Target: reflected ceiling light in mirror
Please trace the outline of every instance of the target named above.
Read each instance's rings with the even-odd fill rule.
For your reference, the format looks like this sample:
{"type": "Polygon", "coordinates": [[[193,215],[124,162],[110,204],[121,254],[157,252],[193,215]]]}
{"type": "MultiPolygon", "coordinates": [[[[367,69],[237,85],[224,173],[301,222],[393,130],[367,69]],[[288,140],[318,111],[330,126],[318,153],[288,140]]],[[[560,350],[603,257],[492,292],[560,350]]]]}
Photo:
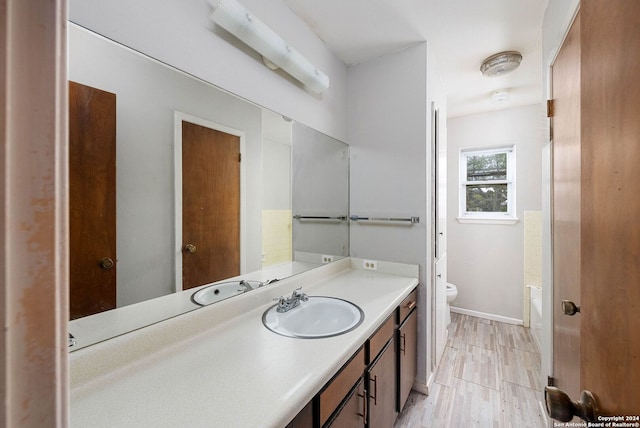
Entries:
{"type": "Polygon", "coordinates": [[[487,58],[481,64],[480,70],[484,76],[492,77],[506,74],[513,71],[520,66],[522,55],[516,51],[506,51],[498,53],[487,58]]]}
{"type": "Polygon", "coordinates": [[[265,64],[272,69],[280,68],[301,82],[314,93],[321,93],[329,87],[329,77],[317,68],[303,56],[288,44],[284,40],[265,24],[252,14],[242,5],[235,0],[214,0],[210,2],[214,10],[210,15],[210,19],[228,31],[263,56],[265,64]]]}

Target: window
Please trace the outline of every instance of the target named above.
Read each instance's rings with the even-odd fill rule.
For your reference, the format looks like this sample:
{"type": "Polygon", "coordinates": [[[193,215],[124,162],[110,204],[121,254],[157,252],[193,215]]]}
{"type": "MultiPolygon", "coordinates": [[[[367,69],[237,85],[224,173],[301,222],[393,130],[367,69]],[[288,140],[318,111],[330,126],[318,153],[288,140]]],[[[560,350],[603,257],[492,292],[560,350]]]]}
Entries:
{"type": "Polygon", "coordinates": [[[461,149],[460,154],[460,177],[459,222],[509,223],[513,224],[517,221],[515,209],[515,146],[509,146],[486,149],[461,149]]]}

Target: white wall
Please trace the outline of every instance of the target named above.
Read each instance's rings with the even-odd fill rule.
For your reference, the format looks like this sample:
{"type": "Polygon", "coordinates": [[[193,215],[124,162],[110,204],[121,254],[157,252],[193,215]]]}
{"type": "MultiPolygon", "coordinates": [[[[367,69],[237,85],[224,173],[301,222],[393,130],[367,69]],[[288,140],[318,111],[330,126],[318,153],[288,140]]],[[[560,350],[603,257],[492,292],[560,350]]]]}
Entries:
{"type": "Polygon", "coordinates": [[[346,67],[302,21],[280,0],[241,0],[244,5],[331,78],[330,88],[320,96],[305,91],[301,84],[284,73],[271,71],[264,65],[260,56],[221,28],[217,27],[209,18],[212,9],[207,1],[164,0],[160,2],[152,0],[69,0],[69,19],[96,32],[171,65],[242,97],[344,141],[346,137],[346,67]]]}
{"type": "Polygon", "coordinates": [[[455,118],[448,120],[448,280],[458,287],[458,295],[452,306],[468,310],[490,314],[522,321],[523,316],[523,259],[524,249],[523,230],[524,211],[541,210],[541,179],[543,136],[546,121],[542,104],[538,104],[488,113],[455,118]],[[461,224],[456,220],[459,210],[458,204],[459,186],[459,150],[463,148],[496,146],[514,143],[516,147],[516,199],[517,217],[521,220],[515,225],[461,224]]]}
{"type": "Polygon", "coordinates": [[[441,89],[428,92],[428,47],[426,43],[349,68],[348,140],[351,152],[351,202],[350,211],[352,215],[379,217],[420,217],[420,223],[412,225],[379,225],[351,223],[350,233],[351,256],[361,258],[418,264],[420,268],[418,347],[418,369],[417,382],[426,385],[431,372],[431,308],[432,285],[431,280],[431,219],[429,210],[431,201],[430,176],[431,160],[430,145],[430,105],[432,97],[441,95],[441,89]]]}
{"type": "MultiPolygon", "coordinates": [[[[292,150],[293,169],[292,190],[293,215],[312,216],[348,216],[349,210],[349,147],[343,143],[308,127],[296,123],[293,127],[293,139],[295,143],[292,150]]],[[[311,261],[315,258],[307,259],[308,255],[300,257],[300,252],[339,256],[349,256],[349,223],[345,221],[315,221],[294,219],[293,224],[293,243],[294,259],[311,261]]],[[[321,261],[319,256],[316,260],[321,261]]]]}

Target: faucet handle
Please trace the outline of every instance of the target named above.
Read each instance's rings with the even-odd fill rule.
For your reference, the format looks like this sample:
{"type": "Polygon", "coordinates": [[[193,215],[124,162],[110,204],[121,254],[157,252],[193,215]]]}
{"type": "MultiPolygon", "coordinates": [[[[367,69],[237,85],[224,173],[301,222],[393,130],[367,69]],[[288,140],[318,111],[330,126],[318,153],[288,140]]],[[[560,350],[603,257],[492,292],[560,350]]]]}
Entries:
{"type": "Polygon", "coordinates": [[[303,293],[299,291],[303,288],[302,287],[298,287],[300,288],[295,289],[292,294],[292,299],[298,299],[304,301],[308,301],[308,296],[304,293],[303,293]]]}

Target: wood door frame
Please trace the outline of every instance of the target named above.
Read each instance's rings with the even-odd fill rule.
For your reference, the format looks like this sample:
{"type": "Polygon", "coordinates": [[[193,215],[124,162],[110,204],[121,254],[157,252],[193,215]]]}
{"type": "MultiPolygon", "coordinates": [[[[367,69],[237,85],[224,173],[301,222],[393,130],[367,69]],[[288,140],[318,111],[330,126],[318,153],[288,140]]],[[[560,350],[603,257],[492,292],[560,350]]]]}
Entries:
{"type": "MultiPolygon", "coordinates": [[[[175,292],[183,291],[182,228],[182,123],[184,121],[215,130],[239,137],[240,141],[240,155],[244,159],[246,132],[237,129],[178,111],[174,111],[174,194],[175,224],[174,228],[175,282],[175,292]]],[[[246,175],[245,162],[240,162],[240,274],[246,273],[246,251],[247,245],[246,220],[246,175]]]]}
{"type": "Polygon", "coordinates": [[[0,426],[31,426],[68,427],[70,411],[68,332],[68,268],[69,264],[68,223],[67,130],[68,126],[67,79],[67,1],[27,1],[9,0],[0,4],[0,42],[3,61],[0,97],[3,103],[0,129],[4,137],[0,145],[0,193],[4,203],[0,208],[0,242],[0,273],[4,281],[0,291],[0,316],[5,324],[0,349],[0,426]]]}

